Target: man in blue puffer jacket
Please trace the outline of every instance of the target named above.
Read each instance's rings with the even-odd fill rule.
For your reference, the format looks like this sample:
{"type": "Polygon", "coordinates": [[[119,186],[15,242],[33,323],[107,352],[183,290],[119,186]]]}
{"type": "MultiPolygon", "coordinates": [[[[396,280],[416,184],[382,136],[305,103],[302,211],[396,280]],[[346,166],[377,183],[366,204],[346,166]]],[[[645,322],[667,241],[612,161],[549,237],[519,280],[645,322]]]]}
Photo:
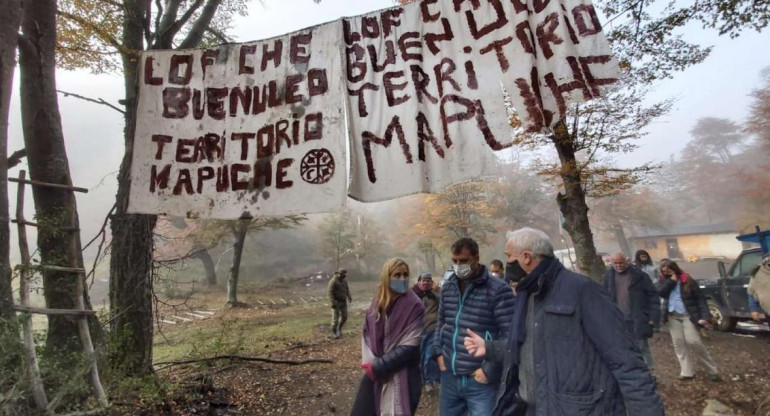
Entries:
{"type": "Polygon", "coordinates": [[[451,247],[454,272],[442,286],[434,344],[435,352],[441,373],[440,412],[441,416],[460,416],[468,413],[472,416],[489,416],[492,411],[502,368],[501,363],[495,363],[471,356],[462,343],[469,329],[489,340],[505,341],[512,317],[515,302],[511,290],[503,280],[492,278],[485,267],[479,263],[479,246],[473,239],[464,238],[455,242],[451,247]]]}

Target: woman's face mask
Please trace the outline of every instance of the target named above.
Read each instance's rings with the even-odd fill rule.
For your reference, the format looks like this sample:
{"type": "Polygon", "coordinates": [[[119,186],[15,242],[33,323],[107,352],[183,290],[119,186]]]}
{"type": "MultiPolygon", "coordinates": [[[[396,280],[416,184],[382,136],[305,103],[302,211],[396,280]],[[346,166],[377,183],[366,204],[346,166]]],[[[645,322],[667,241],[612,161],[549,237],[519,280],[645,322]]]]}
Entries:
{"type": "Polygon", "coordinates": [[[400,266],[391,273],[390,278],[389,288],[395,293],[399,294],[403,294],[407,292],[408,288],[409,280],[409,274],[408,269],[404,266],[400,266]]]}
{"type": "Polygon", "coordinates": [[[408,280],[404,279],[391,279],[389,286],[392,291],[398,294],[405,294],[408,289],[408,280]]]}

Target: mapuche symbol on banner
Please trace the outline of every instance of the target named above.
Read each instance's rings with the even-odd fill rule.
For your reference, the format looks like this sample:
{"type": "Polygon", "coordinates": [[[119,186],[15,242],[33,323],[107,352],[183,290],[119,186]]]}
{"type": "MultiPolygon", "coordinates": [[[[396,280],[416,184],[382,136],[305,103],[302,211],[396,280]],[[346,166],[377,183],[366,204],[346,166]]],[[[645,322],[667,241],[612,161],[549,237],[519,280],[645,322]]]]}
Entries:
{"type": "Polygon", "coordinates": [[[305,182],[313,184],[323,184],[328,182],[334,174],[335,168],[335,162],[331,153],[326,149],[315,149],[308,152],[302,160],[300,168],[301,176],[305,182]]]}

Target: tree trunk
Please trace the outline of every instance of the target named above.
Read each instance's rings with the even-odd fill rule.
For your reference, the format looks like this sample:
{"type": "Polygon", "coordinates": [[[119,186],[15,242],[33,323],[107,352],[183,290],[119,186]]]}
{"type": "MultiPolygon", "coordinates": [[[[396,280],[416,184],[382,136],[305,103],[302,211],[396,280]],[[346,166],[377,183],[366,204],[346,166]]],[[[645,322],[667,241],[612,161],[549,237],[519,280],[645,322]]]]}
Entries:
{"type": "Polygon", "coordinates": [[[621,250],[625,256],[630,258],[633,254],[629,245],[622,224],[617,223],[610,226],[615,238],[618,243],[621,250]]]}
{"type": "Polygon", "coordinates": [[[143,19],[146,2],[139,0],[125,0],[122,39],[124,50],[122,55],[126,106],[124,135],[125,153],[119,172],[116,214],[111,217],[112,246],[110,262],[110,309],[112,334],[120,344],[110,358],[112,367],[129,376],[149,374],[152,370],[153,306],[152,297],[153,261],[153,231],[157,217],[153,215],[127,214],[128,199],[130,186],[130,170],[137,106],[139,51],[143,50],[143,19]]]}
{"type": "Polygon", "coordinates": [[[427,250],[424,254],[427,269],[432,273],[435,273],[436,269],[435,258],[435,252],[431,251],[427,252],[427,250]]]}
{"type": "MultiPolygon", "coordinates": [[[[125,121],[124,136],[125,152],[118,176],[118,191],[116,199],[116,212],[110,221],[113,238],[110,267],[110,288],[112,331],[121,341],[121,346],[111,358],[113,367],[119,367],[128,375],[140,375],[152,372],[153,309],[152,304],[153,266],[153,232],[157,219],[157,215],[127,214],[130,180],[131,161],[136,119],[140,56],[139,52],[145,49],[144,32],[148,2],[144,0],[123,0],[122,51],[126,110],[124,117],[125,121]]],[[[183,42],[184,48],[196,48],[203,37],[200,28],[208,27],[221,2],[217,0],[208,0],[198,16],[194,21],[193,26],[183,42]]],[[[172,34],[166,45],[174,44],[172,34]]],[[[175,19],[175,12],[167,15],[175,19]]]]}
{"type": "MultiPolygon", "coordinates": [[[[22,21],[22,34],[19,39],[20,81],[22,120],[26,150],[31,179],[43,182],[70,185],[72,184],[60,118],[55,81],[56,0],[40,0],[25,9],[22,21]]],[[[37,222],[43,225],[38,228],[38,244],[42,264],[46,265],[70,267],[83,264],[81,253],[72,249],[78,246],[78,233],[60,231],[60,227],[77,227],[77,205],[72,191],[34,186],[32,190],[35,204],[37,222]]],[[[74,309],[82,291],[76,275],[70,272],[42,271],[46,307],[58,309],[74,309]]],[[[77,322],[63,316],[48,316],[49,324],[46,343],[46,352],[80,350],[77,322]]]]}
{"type": "Polygon", "coordinates": [[[552,140],[560,157],[561,169],[560,173],[564,186],[564,191],[557,194],[557,202],[564,218],[564,227],[569,234],[574,244],[578,266],[582,273],[597,281],[601,281],[606,270],[605,265],[597,254],[588,216],[588,208],[580,174],[574,148],[574,142],[563,122],[557,125],[552,140]]]}
{"type": "Polygon", "coordinates": [[[234,231],[235,241],[234,246],[233,261],[228,279],[227,292],[227,302],[230,306],[237,307],[243,305],[237,299],[237,289],[239,277],[240,267],[245,240],[247,234],[249,222],[248,220],[239,220],[234,231]]]}
{"type": "MultiPolygon", "coordinates": [[[[8,201],[8,171],[7,158],[8,124],[14,72],[16,63],[16,50],[18,31],[20,25],[22,12],[20,0],[4,0],[3,10],[0,14],[0,218],[4,218],[0,223],[0,320],[11,323],[9,329],[15,330],[13,305],[12,286],[11,282],[12,276],[9,257],[10,241],[8,201]]],[[[0,326],[0,336],[4,330],[5,326],[0,326]]]]}
{"type": "Polygon", "coordinates": [[[3,4],[0,14],[0,215],[3,219],[0,223],[0,340],[4,345],[3,352],[0,356],[0,367],[4,373],[0,380],[0,392],[12,391],[18,381],[17,377],[21,375],[22,353],[19,334],[19,327],[13,305],[12,276],[9,253],[10,246],[8,190],[8,163],[7,159],[8,125],[14,73],[16,62],[16,47],[22,12],[20,0],[6,0],[3,4]]]}
{"type": "Polygon", "coordinates": [[[205,271],[206,277],[205,282],[207,286],[213,287],[217,285],[217,282],[215,265],[211,256],[207,249],[203,249],[194,253],[192,257],[199,259],[202,263],[205,271]]]}

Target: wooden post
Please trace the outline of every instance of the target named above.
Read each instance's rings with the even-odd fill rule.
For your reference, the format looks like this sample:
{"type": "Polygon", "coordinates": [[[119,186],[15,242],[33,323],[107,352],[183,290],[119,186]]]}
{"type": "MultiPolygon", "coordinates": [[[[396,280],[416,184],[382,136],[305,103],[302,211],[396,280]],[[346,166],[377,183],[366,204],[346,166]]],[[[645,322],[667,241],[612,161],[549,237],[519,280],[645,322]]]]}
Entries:
{"type": "Polygon", "coordinates": [[[27,180],[23,179],[9,178],[9,182],[15,182],[21,184],[27,184],[36,186],[43,187],[68,190],[76,192],[87,193],[88,189],[84,188],[76,187],[68,185],[59,184],[43,182],[34,180],[27,180]]]}
{"type": "MultiPolygon", "coordinates": [[[[26,232],[23,215],[25,187],[24,182],[26,173],[23,169],[19,174],[19,182],[17,190],[16,218],[18,226],[18,234],[19,244],[22,266],[20,270],[20,302],[22,307],[29,307],[29,294],[28,279],[30,258],[26,232]]],[[[41,410],[45,410],[48,406],[48,402],[42,381],[39,368],[33,336],[31,313],[27,312],[22,312],[23,338],[23,342],[26,352],[32,392],[36,407],[41,410]]]]}
{"type": "MultiPolygon", "coordinates": [[[[34,222],[24,221],[23,220],[20,224],[16,219],[12,219],[11,221],[18,224],[25,225],[33,226],[39,228],[44,226],[34,222]]],[[[61,231],[78,231],[78,229],[73,227],[59,227],[58,230],[61,231]]]]}
{"type": "MultiPolygon", "coordinates": [[[[90,367],[90,377],[93,391],[98,403],[102,407],[108,407],[109,405],[107,398],[100,380],[97,362],[88,324],[88,317],[82,314],[78,320],[78,331],[84,351],[90,367]]],[[[72,233],[71,238],[69,238],[70,262],[70,266],[68,271],[75,273],[77,290],[74,299],[75,309],[80,310],[85,310],[83,294],[83,290],[85,279],[85,270],[81,268],[77,261],[77,256],[79,248],[78,240],[80,237],[80,231],[72,233]]],[[[70,212],[70,221],[68,226],[74,227],[76,220],[76,212],[70,212]]],[[[74,193],[70,192],[70,198],[75,198],[74,193]]],[[[63,270],[66,268],[59,268],[63,270]]]]}
{"type": "Polygon", "coordinates": [[[59,309],[54,309],[44,308],[22,305],[14,305],[14,310],[21,312],[37,314],[54,315],[77,316],[83,315],[88,316],[96,315],[96,312],[92,310],[59,309]]]}

